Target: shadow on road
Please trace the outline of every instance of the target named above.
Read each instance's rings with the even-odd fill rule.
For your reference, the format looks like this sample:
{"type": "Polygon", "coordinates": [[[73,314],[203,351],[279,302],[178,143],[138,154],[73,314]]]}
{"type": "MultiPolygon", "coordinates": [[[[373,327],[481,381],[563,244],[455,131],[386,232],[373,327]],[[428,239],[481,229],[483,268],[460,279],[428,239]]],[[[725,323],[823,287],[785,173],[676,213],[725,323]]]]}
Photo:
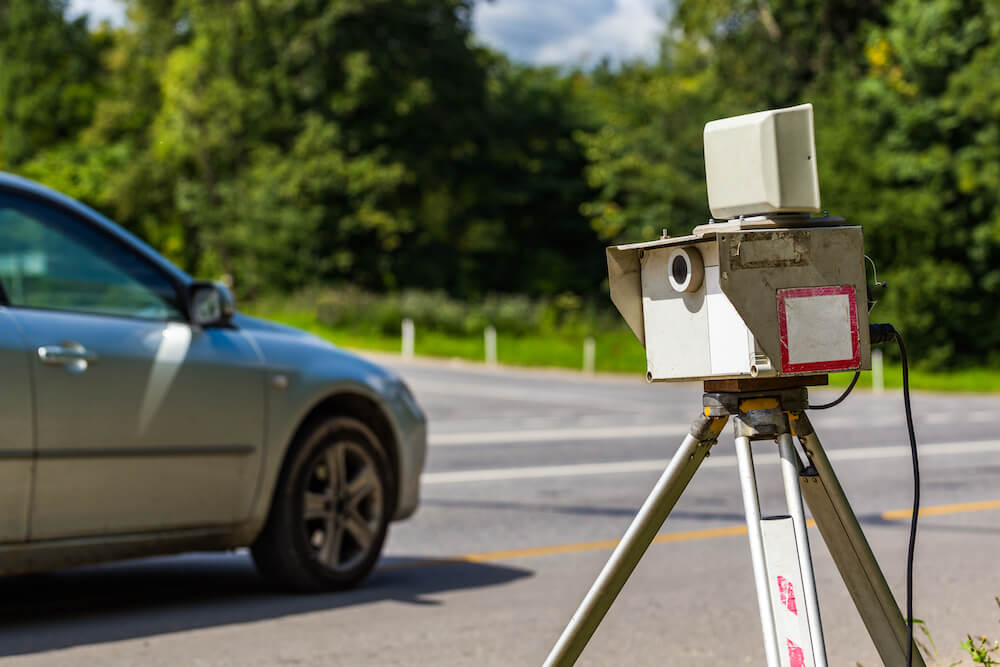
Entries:
{"type": "Polygon", "coordinates": [[[343,593],[312,595],[291,595],[275,592],[258,576],[247,554],[191,554],[88,567],[45,574],[0,579],[0,656],[21,655],[82,645],[138,638],[152,635],[261,620],[388,600],[424,604],[439,604],[428,596],[454,590],[500,585],[531,575],[532,571],[493,564],[389,558],[382,560],[377,570],[361,588],[343,593]]]}

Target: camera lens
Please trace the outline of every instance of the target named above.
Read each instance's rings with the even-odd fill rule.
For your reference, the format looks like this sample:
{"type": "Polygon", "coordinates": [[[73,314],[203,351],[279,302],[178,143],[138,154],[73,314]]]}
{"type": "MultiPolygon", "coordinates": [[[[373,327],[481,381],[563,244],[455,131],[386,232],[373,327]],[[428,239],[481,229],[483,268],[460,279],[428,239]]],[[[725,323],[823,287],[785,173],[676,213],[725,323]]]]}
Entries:
{"type": "Polygon", "coordinates": [[[703,260],[698,249],[694,247],[681,247],[673,249],[666,263],[667,277],[671,287],[675,292],[688,293],[697,292],[702,285],[702,280],[704,272],[703,260]]]}
{"type": "Polygon", "coordinates": [[[673,259],[671,267],[672,276],[675,282],[679,284],[683,284],[686,282],[688,275],[688,266],[685,258],[677,254],[673,259]]]}

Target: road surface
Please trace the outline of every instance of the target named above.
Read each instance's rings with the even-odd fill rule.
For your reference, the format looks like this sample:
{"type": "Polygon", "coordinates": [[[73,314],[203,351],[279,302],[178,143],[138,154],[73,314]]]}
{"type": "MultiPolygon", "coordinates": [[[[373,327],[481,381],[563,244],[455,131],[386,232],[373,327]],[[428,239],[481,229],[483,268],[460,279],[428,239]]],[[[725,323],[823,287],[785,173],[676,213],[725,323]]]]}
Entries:
{"type": "MultiPolygon", "coordinates": [[[[158,558],[0,581],[0,665],[539,665],[699,411],[702,393],[698,385],[648,385],[640,378],[588,377],[570,373],[490,370],[477,366],[381,359],[403,374],[431,418],[431,444],[421,509],[412,520],[392,527],[383,560],[364,588],[343,594],[299,597],[271,593],[259,581],[245,552],[158,558]]],[[[731,433],[728,429],[688,489],[582,657],[580,665],[685,665],[764,664],[731,433]]],[[[936,509],[921,519],[916,558],[915,607],[947,665],[968,632],[1000,636],[1000,612],[993,600],[1000,592],[1000,397],[914,394],[923,481],[923,506],[936,509]]],[[[908,523],[890,512],[910,508],[912,485],[901,398],[895,393],[878,396],[859,391],[836,409],[810,414],[901,605],[908,523]]],[[[881,664],[818,534],[812,530],[812,543],[830,665],[881,664]]],[[[777,456],[771,443],[754,443],[764,513],[783,513],[777,456]]],[[[834,390],[816,391],[816,402],[834,397],[834,390]]]]}

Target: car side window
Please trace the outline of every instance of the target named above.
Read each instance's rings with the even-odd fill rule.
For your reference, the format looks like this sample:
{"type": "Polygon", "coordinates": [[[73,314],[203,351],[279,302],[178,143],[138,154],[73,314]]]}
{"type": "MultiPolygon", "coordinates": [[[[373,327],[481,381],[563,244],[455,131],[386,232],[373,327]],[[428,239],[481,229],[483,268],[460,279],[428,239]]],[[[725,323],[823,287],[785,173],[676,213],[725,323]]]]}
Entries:
{"type": "Polygon", "coordinates": [[[176,288],[154,265],[108,235],[67,213],[31,200],[0,193],[0,278],[11,306],[75,311],[150,319],[176,319],[183,316],[176,288]]]}

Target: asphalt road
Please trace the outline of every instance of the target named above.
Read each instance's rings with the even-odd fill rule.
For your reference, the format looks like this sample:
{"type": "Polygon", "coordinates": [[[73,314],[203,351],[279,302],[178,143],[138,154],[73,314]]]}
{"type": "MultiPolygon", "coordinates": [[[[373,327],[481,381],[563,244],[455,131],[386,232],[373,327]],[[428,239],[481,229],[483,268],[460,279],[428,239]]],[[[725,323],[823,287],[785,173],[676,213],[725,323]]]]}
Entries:
{"type": "MultiPolygon", "coordinates": [[[[431,418],[431,446],[420,511],[413,519],[392,527],[383,562],[364,588],[343,594],[300,597],[273,594],[259,582],[246,554],[201,554],[137,561],[0,581],[0,665],[539,665],[699,411],[702,393],[698,385],[648,385],[639,378],[589,378],[569,373],[486,370],[481,367],[387,361],[405,376],[431,418]]],[[[685,665],[764,664],[746,535],[739,534],[743,513],[729,428],[661,531],[666,538],[651,547],[581,659],[585,665],[685,665]]],[[[945,664],[959,657],[958,645],[968,632],[1000,636],[1000,566],[1000,397],[914,394],[914,404],[921,455],[923,506],[939,509],[921,519],[916,558],[915,611],[926,623],[945,664]]],[[[909,508],[912,490],[901,397],[858,392],[836,409],[810,415],[901,605],[908,522],[884,517],[884,512],[909,508]]],[[[881,664],[817,532],[810,532],[831,665],[881,664]]],[[[754,444],[764,513],[784,513],[773,444],[754,444]]],[[[816,402],[834,397],[835,391],[813,391],[816,402]]]]}

